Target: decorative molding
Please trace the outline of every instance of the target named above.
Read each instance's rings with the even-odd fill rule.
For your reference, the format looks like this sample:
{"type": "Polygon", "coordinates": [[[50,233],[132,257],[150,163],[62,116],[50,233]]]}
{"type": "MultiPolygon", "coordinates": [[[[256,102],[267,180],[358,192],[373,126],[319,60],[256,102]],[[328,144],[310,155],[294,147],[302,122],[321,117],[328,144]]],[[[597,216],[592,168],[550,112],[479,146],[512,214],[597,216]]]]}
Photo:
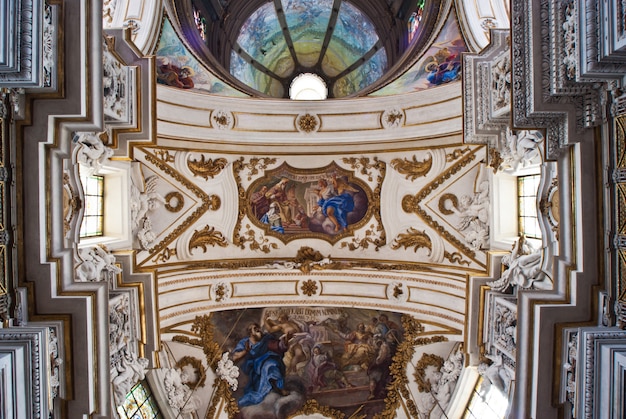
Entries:
{"type": "Polygon", "coordinates": [[[44,74],[42,70],[44,66],[44,12],[45,4],[43,0],[0,0],[0,6],[6,19],[1,30],[5,32],[0,38],[4,42],[0,49],[0,87],[6,88],[21,87],[44,87],[44,74]]]}
{"type": "Polygon", "coordinates": [[[511,67],[510,30],[501,29],[491,29],[490,34],[490,44],[478,54],[463,54],[464,106],[464,139],[466,143],[488,144],[493,147],[499,144],[505,130],[510,125],[511,93],[511,84],[512,80],[511,67]]]}
{"type": "Polygon", "coordinates": [[[8,396],[3,402],[3,406],[11,406],[8,410],[13,412],[15,417],[24,417],[40,419],[48,418],[52,413],[52,405],[50,401],[52,392],[49,379],[51,371],[49,342],[50,344],[49,328],[45,326],[39,327],[31,326],[25,327],[0,328],[0,375],[11,378],[3,381],[2,394],[8,396]]]}
{"type": "Polygon", "coordinates": [[[299,132],[308,133],[314,132],[318,130],[320,126],[320,120],[318,116],[314,114],[306,113],[300,115],[296,118],[297,124],[296,122],[296,127],[299,132]]]}
{"type": "Polygon", "coordinates": [[[571,409],[571,417],[575,418],[578,417],[577,412],[577,369],[579,341],[578,337],[579,335],[578,329],[565,329],[563,339],[562,357],[565,361],[563,364],[561,375],[561,390],[560,401],[567,404],[566,406],[571,409]]]}
{"type": "Polygon", "coordinates": [[[607,417],[620,417],[622,412],[616,411],[620,407],[614,401],[623,400],[623,393],[626,369],[626,331],[612,328],[579,328],[579,345],[577,359],[577,417],[588,419],[600,417],[607,413],[607,417]]]}

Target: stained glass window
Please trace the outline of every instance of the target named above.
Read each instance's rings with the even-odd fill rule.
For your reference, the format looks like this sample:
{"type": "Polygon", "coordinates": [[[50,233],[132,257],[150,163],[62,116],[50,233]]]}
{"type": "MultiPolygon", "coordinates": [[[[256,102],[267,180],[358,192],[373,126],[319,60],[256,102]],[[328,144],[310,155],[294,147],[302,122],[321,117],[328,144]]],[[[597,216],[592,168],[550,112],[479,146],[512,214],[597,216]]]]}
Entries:
{"type": "Polygon", "coordinates": [[[80,238],[103,236],[104,206],[104,176],[88,175],[81,172],[81,181],[83,186],[85,203],[84,213],[80,231],[80,238]]]}
{"type": "Polygon", "coordinates": [[[422,19],[423,11],[425,3],[425,0],[419,0],[417,6],[417,10],[410,15],[408,22],[408,39],[409,43],[414,39],[417,33],[422,19]]]}
{"type": "Polygon", "coordinates": [[[540,180],[540,175],[518,176],[518,197],[519,231],[520,236],[523,234],[529,238],[541,239],[541,231],[539,226],[537,210],[537,192],[540,180]]]}
{"type": "Polygon", "coordinates": [[[193,11],[194,21],[201,38],[206,41],[207,31],[207,24],[206,20],[201,14],[199,10],[194,7],[193,6],[193,11]]]}
{"type": "Polygon", "coordinates": [[[116,409],[121,419],[151,419],[162,418],[160,411],[148,384],[145,380],[143,380],[136,384],[127,395],[123,404],[116,409]]]}

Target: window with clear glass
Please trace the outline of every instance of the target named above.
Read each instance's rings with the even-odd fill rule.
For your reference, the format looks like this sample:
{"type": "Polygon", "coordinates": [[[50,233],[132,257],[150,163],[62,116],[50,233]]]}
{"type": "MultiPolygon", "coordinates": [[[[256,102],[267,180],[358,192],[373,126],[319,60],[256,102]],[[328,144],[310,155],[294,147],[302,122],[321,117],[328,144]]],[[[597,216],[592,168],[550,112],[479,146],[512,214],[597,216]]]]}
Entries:
{"type": "Polygon", "coordinates": [[[522,176],[518,177],[518,203],[519,225],[519,235],[523,234],[529,238],[541,239],[541,231],[539,226],[537,210],[537,192],[540,180],[540,174],[534,175],[522,176]]]}
{"type": "Polygon", "coordinates": [[[104,206],[104,176],[93,175],[89,175],[81,173],[81,180],[84,192],[84,212],[80,232],[80,238],[103,236],[104,206]]]}
{"type": "Polygon", "coordinates": [[[162,418],[160,411],[148,384],[144,379],[134,386],[128,394],[123,404],[116,409],[121,419],[133,419],[137,418],[146,419],[151,419],[162,418]]]}
{"type": "Polygon", "coordinates": [[[505,394],[504,394],[493,385],[492,385],[485,391],[481,391],[483,380],[482,376],[474,389],[462,419],[502,419],[505,417],[508,406],[508,400],[505,394]]]}

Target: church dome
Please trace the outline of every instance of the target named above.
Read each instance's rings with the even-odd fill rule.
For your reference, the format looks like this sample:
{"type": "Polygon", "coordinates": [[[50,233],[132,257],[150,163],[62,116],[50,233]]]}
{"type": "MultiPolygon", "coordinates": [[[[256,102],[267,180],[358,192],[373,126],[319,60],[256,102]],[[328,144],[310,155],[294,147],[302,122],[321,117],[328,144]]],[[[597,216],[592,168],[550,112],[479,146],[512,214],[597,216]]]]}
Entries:
{"type": "Polygon", "coordinates": [[[426,41],[424,34],[433,27],[437,16],[437,6],[425,1],[323,0],[277,0],[268,2],[260,0],[192,0],[191,3],[176,0],[177,15],[187,41],[199,58],[221,73],[221,77],[240,89],[254,96],[281,98],[288,98],[292,82],[304,74],[313,74],[323,81],[329,98],[352,97],[362,95],[398,75],[412,56],[411,51],[418,51],[426,41]]]}

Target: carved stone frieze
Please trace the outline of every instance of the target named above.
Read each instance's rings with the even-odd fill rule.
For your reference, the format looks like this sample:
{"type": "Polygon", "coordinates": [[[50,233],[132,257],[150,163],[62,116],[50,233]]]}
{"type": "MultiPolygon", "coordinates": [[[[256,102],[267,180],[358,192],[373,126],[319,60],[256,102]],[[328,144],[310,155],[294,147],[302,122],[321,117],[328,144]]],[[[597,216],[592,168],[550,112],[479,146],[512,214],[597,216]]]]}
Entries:
{"type": "Polygon", "coordinates": [[[521,127],[546,128],[546,153],[548,159],[556,159],[558,149],[568,144],[568,131],[573,128],[578,131],[600,124],[606,119],[605,111],[606,91],[613,88],[611,79],[620,79],[626,71],[615,64],[617,55],[604,55],[605,46],[613,40],[609,16],[602,15],[612,7],[605,8],[595,1],[571,1],[543,0],[537,5],[526,2],[513,2],[511,10],[513,71],[512,75],[513,97],[513,125],[521,127]]]}
{"type": "Polygon", "coordinates": [[[51,367],[49,347],[50,339],[48,326],[39,327],[31,325],[22,327],[6,328],[0,328],[0,354],[3,360],[1,369],[3,376],[11,378],[3,381],[3,395],[16,397],[16,393],[19,392],[24,403],[17,403],[13,400],[8,400],[12,405],[14,417],[48,418],[52,412],[49,396],[51,392],[49,371],[51,367]]]}
{"type": "Polygon", "coordinates": [[[43,26],[43,39],[42,43],[43,63],[43,82],[42,84],[44,88],[54,87],[57,82],[57,56],[58,52],[57,37],[57,31],[56,27],[58,19],[57,17],[58,7],[56,6],[52,6],[46,1],[44,5],[43,26]]]}
{"type": "Polygon", "coordinates": [[[485,394],[487,389],[493,386],[503,394],[508,394],[511,384],[514,379],[514,374],[512,369],[507,367],[501,354],[497,351],[493,354],[485,354],[484,357],[486,362],[483,362],[478,365],[478,372],[483,378],[483,383],[478,393],[485,394]]]}
{"type": "Polygon", "coordinates": [[[136,383],[144,379],[149,365],[149,360],[145,358],[139,357],[133,352],[129,352],[128,350],[124,350],[121,357],[111,366],[111,382],[113,390],[113,398],[116,406],[122,405],[127,395],[136,383]]]}
{"type": "Polygon", "coordinates": [[[498,154],[501,161],[497,169],[502,170],[509,170],[516,171],[530,165],[541,163],[543,154],[544,135],[539,131],[535,130],[521,130],[513,131],[507,127],[505,135],[497,149],[498,154]]]}
{"type": "Polygon", "coordinates": [[[103,48],[103,99],[105,119],[109,125],[114,124],[133,124],[133,100],[135,93],[134,70],[121,61],[118,55],[114,54],[115,48],[115,38],[111,36],[104,37],[103,48]]]}
{"type": "Polygon", "coordinates": [[[43,0],[22,0],[18,1],[0,0],[0,7],[3,11],[3,26],[16,29],[8,31],[0,40],[0,87],[42,87],[44,83],[43,64],[43,30],[44,24],[43,20],[45,3],[43,0]]]}
{"type": "Polygon", "coordinates": [[[589,419],[601,416],[601,412],[606,412],[607,408],[611,409],[614,400],[623,400],[623,375],[626,368],[626,331],[613,328],[580,328],[578,334],[578,345],[577,366],[578,372],[576,377],[581,381],[576,383],[577,393],[576,417],[589,419]]]}
{"type": "Polygon", "coordinates": [[[562,358],[564,359],[562,375],[561,379],[564,385],[561,386],[562,389],[561,400],[568,403],[572,413],[572,417],[579,417],[576,415],[577,397],[577,367],[579,340],[578,337],[579,334],[577,329],[564,331],[564,344],[562,358]]]}

